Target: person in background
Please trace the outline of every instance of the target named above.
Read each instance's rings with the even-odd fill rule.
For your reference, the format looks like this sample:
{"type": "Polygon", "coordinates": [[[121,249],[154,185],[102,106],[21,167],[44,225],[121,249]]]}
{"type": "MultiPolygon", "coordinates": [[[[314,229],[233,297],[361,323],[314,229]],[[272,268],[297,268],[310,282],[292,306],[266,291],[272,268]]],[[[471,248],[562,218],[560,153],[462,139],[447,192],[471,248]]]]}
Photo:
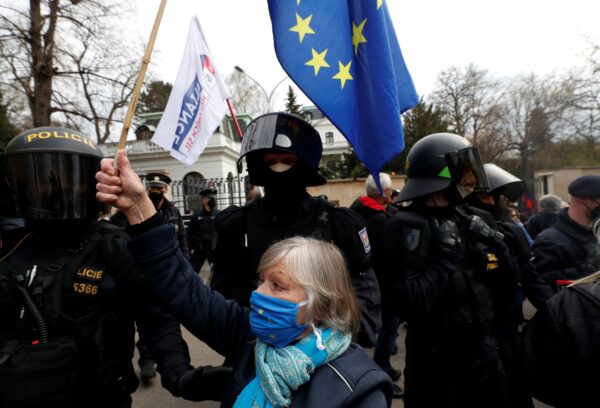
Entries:
{"type": "MultiPolygon", "coordinates": [[[[600,372],[600,270],[588,276],[577,280],[547,301],[523,328],[522,369],[531,394],[537,399],[558,408],[583,407],[596,407],[597,394],[596,388],[600,372]]],[[[600,238],[600,227],[595,230],[596,239],[600,238]]],[[[594,218],[600,226],[600,213],[594,218]]],[[[596,258],[600,252],[600,248],[596,248],[596,258]]]]}
{"type": "Polygon", "coordinates": [[[538,202],[539,213],[532,216],[526,221],[525,226],[531,237],[533,239],[541,232],[556,223],[558,219],[558,213],[562,206],[562,200],[558,196],[551,194],[541,196],[538,202]]]}
{"type": "Polygon", "coordinates": [[[557,222],[536,236],[532,249],[532,260],[534,268],[556,291],[576,280],[589,275],[600,269],[600,265],[595,257],[597,243],[598,241],[591,228],[595,218],[600,217],[600,175],[585,175],[574,180],[568,185],[568,190],[571,197],[570,207],[560,210],[557,222]]]}
{"type": "MultiPolygon", "coordinates": [[[[258,264],[259,285],[250,295],[250,310],[228,300],[204,284],[181,253],[172,227],[155,215],[155,210],[143,192],[143,187],[129,165],[126,154],[122,150],[118,158],[120,176],[115,177],[114,160],[105,159],[97,176],[98,200],[117,206],[128,216],[133,237],[130,248],[158,296],[194,335],[231,361],[233,370],[222,399],[221,407],[366,407],[381,408],[391,406],[391,380],[359,347],[351,343],[352,333],[359,328],[360,314],[344,258],[340,250],[332,243],[307,237],[291,237],[271,245],[262,255],[258,264]]],[[[196,386],[205,387],[200,380],[196,386]]]]}
{"type": "MultiPolygon", "coordinates": [[[[373,359],[390,377],[395,382],[401,378],[401,370],[392,367],[390,358],[397,339],[400,320],[393,312],[393,294],[389,290],[392,280],[390,274],[390,268],[385,264],[384,253],[384,240],[385,228],[390,216],[397,210],[390,204],[392,192],[392,181],[390,175],[386,173],[379,173],[379,180],[382,191],[380,191],[372,175],[368,176],[365,182],[365,189],[366,195],[358,198],[351,204],[350,208],[359,214],[365,221],[371,247],[372,263],[380,287],[382,302],[382,325],[377,336],[377,340],[374,351],[373,359]]],[[[393,384],[394,392],[394,398],[401,398],[405,392],[397,384],[393,384]]]]}
{"type": "Polygon", "coordinates": [[[215,220],[220,211],[216,207],[216,200],[217,190],[209,188],[199,192],[201,204],[199,209],[194,211],[187,232],[191,255],[190,261],[194,269],[199,273],[206,259],[211,265],[213,261],[213,252],[216,241],[215,220]]]}

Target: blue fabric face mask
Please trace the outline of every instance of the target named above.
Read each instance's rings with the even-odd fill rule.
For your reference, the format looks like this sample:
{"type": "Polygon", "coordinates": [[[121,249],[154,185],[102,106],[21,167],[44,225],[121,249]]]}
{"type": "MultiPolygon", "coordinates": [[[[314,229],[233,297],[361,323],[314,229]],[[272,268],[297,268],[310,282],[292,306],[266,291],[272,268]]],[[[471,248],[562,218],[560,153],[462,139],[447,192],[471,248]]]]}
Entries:
{"type": "Polygon", "coordinates": [[[253,291],[250,298],[251,313],[250,314],[250,326],[252,331],[261,341],[271,344],[276,347],[281,348],[286,346],[300,336],[307,326],[307,324],[298,325],[297,320],[297,316],[299,307],[306,305],[308,301],[297,303],[292,302],[266,295],[253,291]]]}

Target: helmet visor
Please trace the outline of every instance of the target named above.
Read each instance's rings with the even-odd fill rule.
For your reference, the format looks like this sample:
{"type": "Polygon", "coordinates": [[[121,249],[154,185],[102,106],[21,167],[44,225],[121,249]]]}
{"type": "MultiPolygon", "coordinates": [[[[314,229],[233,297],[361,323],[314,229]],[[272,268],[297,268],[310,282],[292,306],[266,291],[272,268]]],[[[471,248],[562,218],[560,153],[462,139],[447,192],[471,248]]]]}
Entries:
{"type": "Polygon", "coordinates": [[[98,202],[95,197],[95,174],[99,169],[99,158],[67,153],[38,152],[21,154],[6,154],[2,156],[3,165],[9,190],[8,202],[14,203],[15,209],[14,216],[31,219],[48,219],[52,220],[73,219],[96,219],[106,207],[98,202]]]}
{"type": "Polygon", "coordinates": [[[475,192],[488,192],[489,186],[482,162],[479,156],[478,150],[472,147],[468,147],[447,153],[445,157],[452,178],[456,183],[460,190],[475,192]]]}

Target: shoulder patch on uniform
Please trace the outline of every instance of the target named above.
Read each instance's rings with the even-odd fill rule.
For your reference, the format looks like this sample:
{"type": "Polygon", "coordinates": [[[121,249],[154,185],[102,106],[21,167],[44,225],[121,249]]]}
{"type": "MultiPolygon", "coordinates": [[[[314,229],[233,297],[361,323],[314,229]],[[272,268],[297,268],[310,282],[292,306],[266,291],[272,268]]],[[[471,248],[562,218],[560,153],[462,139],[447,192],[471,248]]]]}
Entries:
{"type": "Polygon", "coordinates": [[[419,245],[421,237],[421,230],[414,228],[406,228],[405,231],[403,239],[404,239],[404,245],[406,249],[410,251],[414,251],[419,245]]]}
{"type": "Polygon", "coordinates": [[[370,253],[371,249],[371,248],[367,231],[366,227],[365,227],[358,231],[358,233],[364,248],[366,254],[370,253]]]}

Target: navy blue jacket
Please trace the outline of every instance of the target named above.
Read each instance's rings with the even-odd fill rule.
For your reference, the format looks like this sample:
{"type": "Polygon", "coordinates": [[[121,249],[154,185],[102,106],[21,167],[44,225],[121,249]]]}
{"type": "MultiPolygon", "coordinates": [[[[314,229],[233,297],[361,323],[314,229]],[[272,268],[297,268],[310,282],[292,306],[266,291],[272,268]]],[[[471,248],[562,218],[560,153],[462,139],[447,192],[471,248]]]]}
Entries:
{"type": "Polygon", "coordinates": [[[530,235],[533,240],[539,233],[550,227],[555,224],[558,220],[558,212],[541,212],[530,217],[525,223],[525,227],[530,235]]]}
{"type": "Polygon", "coordinates": [[[596,246],[598,241],[591,228],[579,224],[569,217],[567,209],[559,211],[558,221],[551,227],[545,230],[536,237],[532,249],[532,261],[534,269],[557,291],[560,287],[560,281],[572,281],[589,275],[598,269],[597,265],[594,265],[592,260],[596,252],[596,246]]]}
{"type": "MultiPolygon", "coordinates": [[[[146,274],[149,284],[189,331],[216,351],[227,357],[233,366],[233,375],[229,382],[222,406],[231,407],[242,390],[255,376],[254,355],[255,336],[251,332],[249,324],[249,310],[213,291],[203,283],[179,250],[174,228],[170,225],[161,225],[145,231],[141,228],[129,244],[130,250],[146,274]]],[[[293,396],[293,407],[383,407],[391,405],[391,383],[389,378],[368,356],[359,346],[352,345],[342,356],[315,371],[310,381],[302,386],[293,396]]]]}

